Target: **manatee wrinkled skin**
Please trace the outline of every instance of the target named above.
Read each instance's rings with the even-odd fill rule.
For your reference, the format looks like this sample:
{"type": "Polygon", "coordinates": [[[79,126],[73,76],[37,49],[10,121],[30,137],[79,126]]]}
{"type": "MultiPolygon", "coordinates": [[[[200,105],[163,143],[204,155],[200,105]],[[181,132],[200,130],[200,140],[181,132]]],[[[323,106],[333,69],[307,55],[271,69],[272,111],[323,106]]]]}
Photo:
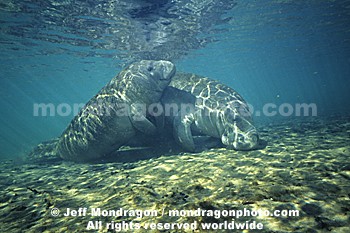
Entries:
{"type": "Polygon", "coordinates": [[[172,112],[165,113],[165,119],[172,124],[173,132],[175,140],[185,149],[192,152],[196,151],[196,146],[193,139],[193,133],[204,135],[220,139],[222,143],[230,149],[241,150],[248,150],[255,149],[258,143],[259,139],[258,133],[255,127],[247,104],[244,100],[236,91],[229,87],[214,80],[193,74],[183,73],[178,73],[173,77],[169,86],[164,91],[161,101],[166,111],[167,105],[176,104],[179,106],[177,114],[172,112]],[[186,107],[181,107],[180,103],[186,107]]]}
{"type": "Polygon", "coordinates": [[[144,60],[132,64],[122,71],[105,86],[82,108],[78,114],[72,121],[60,137],[57,143],[56,152],[63,159],[75,161],[86,161],[100,158],[116,150],[132,138],[139,131],[148,134],[155,133],[156,127],[146,117],[143,112],[137,106],[146,107],[151,104],[159,102],[163,92],[170,82],[175,72],[175,67],[171,62],[165,61],[161,61],[144,60]]]}

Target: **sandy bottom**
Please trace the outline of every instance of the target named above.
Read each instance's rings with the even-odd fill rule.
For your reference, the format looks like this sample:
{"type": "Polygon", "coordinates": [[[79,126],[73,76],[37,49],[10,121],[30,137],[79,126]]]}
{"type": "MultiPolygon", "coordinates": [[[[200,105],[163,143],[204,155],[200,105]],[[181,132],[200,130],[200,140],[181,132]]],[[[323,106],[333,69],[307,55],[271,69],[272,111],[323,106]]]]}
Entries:
{"type": "Polygon", "coordinates": [[[131,232],[204,232],[204,227],[208,227],[216,232],[350,232],[350,117],[339,117],[302,120],[294,120],[282,123],[266,125],[260,128],[261,135],[268,143],[267,147],[256,151],[240,152],[219,148],[195,154],[184,153],[153,157],[150,151],[148,158],[127,162],[113,162],[82,164],[60,161],[32,164],[19,164],[12,161],[2,162],[0,166],[0,191],[1,195],[0,212],[0,232],[115,232],[119,230],[131,232]],[[291,216],[264,216],[272,213],[291,216]],[[68,207],[71,211],[69,216],[64,216],[68,207]],[[236,230],[243,226],[244,230],[236,230]]]}

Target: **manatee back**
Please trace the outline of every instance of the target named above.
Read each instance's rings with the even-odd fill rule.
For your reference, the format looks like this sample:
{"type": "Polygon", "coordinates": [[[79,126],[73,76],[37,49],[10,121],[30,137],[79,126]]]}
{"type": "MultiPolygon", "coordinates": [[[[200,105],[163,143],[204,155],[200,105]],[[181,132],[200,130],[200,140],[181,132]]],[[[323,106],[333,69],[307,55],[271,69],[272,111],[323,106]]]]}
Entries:
{"type": "Polygon", "coordinates": [[[222,139],[222,143],[230,147],[232,146],[236,149],[251,148],[256,144],[257,133],[255,129],[249,107],[245,100],[233,89],[214,80],[194,74],[184,73],[177,73],[173,78],[170,86],[186,91],[192,94],[196,97],[196,113],[194,122],[197,129],[203,134],[222,139]],[[238,143],[238,141],[243,141],[242,143],[238,143]]]}
{"type": "Polygon", "coordinates": [[[235,109],[239,110],[241,116],[247,120],[252,121],[251,115],[249,111],[249,108],[246,102],[241,95],[232,88],[217,81],[212,79],[194,74],[188,73],[176,73],[171,82],[170,86],[189,92],[197,98],[196,103],[206,109],[214,109],[219,110],[224,112],[228,105],[231,109],[235,109]]]}

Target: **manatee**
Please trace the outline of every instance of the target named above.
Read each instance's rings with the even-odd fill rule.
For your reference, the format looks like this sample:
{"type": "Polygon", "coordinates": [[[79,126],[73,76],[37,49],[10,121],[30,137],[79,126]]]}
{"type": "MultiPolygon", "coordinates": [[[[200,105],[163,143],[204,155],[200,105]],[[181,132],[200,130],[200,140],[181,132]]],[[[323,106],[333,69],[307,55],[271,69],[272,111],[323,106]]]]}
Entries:
{"type": "Polygon", "coordinates": [[[163,91],[168,85],[175,72],[175,65],[168,61],[161,61],[143,60],[132,64],[122,71],[105,86],[81,109],[68,126],[58,140],[52,142],[56,144],[55,149],[55,153],[63,159],[75,161],[85,161],[97,159],[113,152],[133,138],[139,132],[150,135],[156,133],[156,127],[152,122],[147,119],[146,110],[149,105],[160,101],[163,91]]]}
{"type": "Polygon", "coordinates": [[[228,149],[243,150],[250,150],[256,148],[259,140],[258,132],[254,126],[247,102],[233,89],[212,79],[193,74],[185,73],[177,73],[172,79],[171,83],[164,91],[161,101],[164,108],[165,119],[172,124],[174,139],[185,149],[192,152],[196,151],[196,146],[193,139],[193,134],[204,135],[219,139],[228,149]],[[171,105],[179,107],[174,113],[174,108],[170,108],[171,105]]]}

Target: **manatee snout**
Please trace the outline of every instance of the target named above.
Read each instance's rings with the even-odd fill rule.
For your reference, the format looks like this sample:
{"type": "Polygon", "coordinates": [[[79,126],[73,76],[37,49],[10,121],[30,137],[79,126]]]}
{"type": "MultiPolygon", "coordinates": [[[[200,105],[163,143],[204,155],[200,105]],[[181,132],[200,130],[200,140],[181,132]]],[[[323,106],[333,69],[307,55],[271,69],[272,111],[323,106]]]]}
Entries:
{"type": "Polygon", "coordinates": [[[162,81],[162,80],[169,81],[174,76],[175,72],[175,65],[172,63],[168,61],[163,60],[157,61],[150,60],[148,61],[142,61],[148,64],[143,66],[149,73],[154,79],[162,81]]]}
{"type": "Polygon", "coordinates": [[[243,150],[250,150],[255,149],[259,142],[259,136],[255,128],[252,129],[247,131],[242,131],[236,128],[237,129],[231,129],[233,130],[226,129],[225,133],[222,136],[222,143],[227,146],[228,149],[243,150]]]}
{"type": "Polygon", "coordinates": [[[258,144],[259,138],[258,134],[256,131],[252,131],[250,132],[238,134],[237,140],[235,143],[235,149],[238,150],[251,150],[255,148],[258,144]]]}
{"type": "Polygon", "coordinates": [[[174,64],[168,61],[161,60],[159,61],[148,60],[147,62],[146,60],[141,62],[145,63],[147,63],[142,66],[144,68],[143,72],[148,75],[150,80],[148,89],[160,93],[158,94],[162,94],[164,90],[169,84],[171,80],[171,78],[175,75],[176,69],[174,64]]]}
{"type": "Polygon", "coordinates": [[[167,80],[171,79],[174,75],[176,71],[175,65],[172,63],[168,61],[161,60],[160,62],[159,60],[157,65],[162,66],[159,69],[162,73],[160,80],[164,80],[163,79],[167,80]]]}

